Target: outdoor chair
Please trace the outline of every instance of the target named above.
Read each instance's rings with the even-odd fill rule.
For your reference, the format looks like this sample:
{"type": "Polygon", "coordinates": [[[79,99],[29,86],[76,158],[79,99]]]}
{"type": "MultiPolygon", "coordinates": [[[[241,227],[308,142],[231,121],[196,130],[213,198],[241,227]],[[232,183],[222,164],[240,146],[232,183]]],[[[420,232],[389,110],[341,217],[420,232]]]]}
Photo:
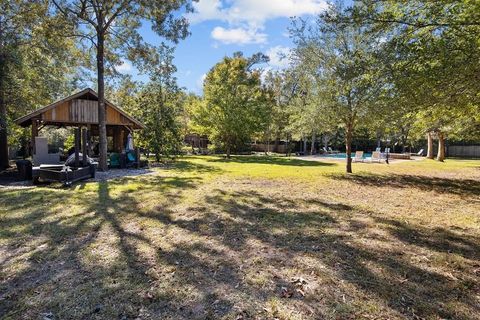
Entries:
{"type": "Polygon", "coordinates": [[[423,156],[424,149],[422,149],[415,155],[419,156],[423,156]]]}
{"type": "Polygon", "coordinates": [[[356,151],[355,154],[354,158],[352,158],[352,161],[355,162],[362,162],[364,161],[363,154],[364,156],[364,152],[362,151],[356,151]]]}
{"type": "Polygon", "coordinates": [[[338,151],[333,150],[331,147],[328,147],[329,153],[336,154],[340,152],[338,151]]]}
{"type": "Polygon", "coordinates": [[[382,159],[386,159],[387,158],[387,154],[391,153],[390,152],[390,148],[385,148],[383,153],[381,153],[381,155],[382,159]]]}
{"type": "Polygon", "coordinates": [[[137,159],[134,151],[128,151],[126,154],[126,164],[127,168],[130,167],[139,167],[139,163],[137,159]]]}
{"type": "Polygon", "coordinates": [[[372,156],[369,158],[370,162],[378,162],[380,163],[382,159],[381,156],[381,152],[377,151],[373,152],[372,151],[372,156]]]}
{"type": "Polygon", "coordinates": [[[109,159],[109,167],[112,168],[119,168],[120,166],[120,157],[118,153],[111,153],[109,159]]]}

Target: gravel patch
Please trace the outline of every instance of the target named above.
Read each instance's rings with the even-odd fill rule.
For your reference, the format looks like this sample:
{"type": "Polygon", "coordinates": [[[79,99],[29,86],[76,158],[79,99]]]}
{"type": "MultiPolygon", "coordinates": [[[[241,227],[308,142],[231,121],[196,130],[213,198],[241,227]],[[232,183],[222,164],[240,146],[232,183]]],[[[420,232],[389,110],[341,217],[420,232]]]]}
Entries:
{"type": "Polygon", "coordinates": [[[150,175],[155,173],[155,171],[149,168],[144,168],[140,169],[111,169],[105,172],[97,171],[96,173],[96,177],[93,179],[89,179],[84,181],[90,182],[95,181],[107,181],[113,179],[121,178],[126,177],[132,177],[144,175],[150,175]]]}

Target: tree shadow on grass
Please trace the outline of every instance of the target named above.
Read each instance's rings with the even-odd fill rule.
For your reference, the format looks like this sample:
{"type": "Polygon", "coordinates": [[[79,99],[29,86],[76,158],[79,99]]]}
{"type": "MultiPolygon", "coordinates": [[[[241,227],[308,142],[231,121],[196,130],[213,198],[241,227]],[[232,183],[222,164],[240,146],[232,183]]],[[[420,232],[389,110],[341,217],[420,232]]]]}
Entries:
{"type": "Polygon", "coordinates": [[[416,225],[412,226],[404,222],[377,216],[376,221],[385,225],[390,234],[400,241],[406,244],[420,246],[432,251],[459,255],[467,259],[480,262],[480,238],[469,235],[460,235],[453,231],[442,228],[428,228],[416,225]]]}
{"type": "MultiPolygon", "coordinates": [[[[281,199],[267,198],[256,192],[245,191],[228,194],[219,191],[216,195],[206,196],[205,202],[211,206],[195,219],[181,219],[164,210],[154,214],[162,223],[175,226],[206,239],[214,239],[240,255],[253,249],[249,248],[252,241],[259,242],[279,253],[273,256],[266,256],[258,252],[258,258],[268,261],[257,268],[267,265],[281,273],[283,269],[290,268],[307,275],[319,265],[326,265],[339,282],[348,282],[365,295],[362,299],[380,300],[387,307],[408,318],[445,318],[468,319],[479,309],[473,294],[478,286],[474,279],[480,280],[478,276],[472,276],[465,270],[459,270],[462,279],[458,281],[417,264],[408,258],[410,251],[420,246],[434,253],[446,253],[459,254],[479,264],[478,252],[480,239],[476,238],[467,239],[449,234],[438,235],[433,239],[428,239],[430,233],[422,227],[398,230],[397,222],[377,219],[378,223],[386,225],[386,231],[391,232],[394,238],[382,238],[389,247],[365,245],[350,234],[343,233],[345,221],[351,226],[344,232],[358,232],[369,227],[352,219],[352,214],[358,214],[358,210],[345,204],[325,202],[315,199],[304,201],[315,205],[315,210],[294,202],[286,203],[281,199]],[[294,261],[306,255],[317,261],[312,265],[300,265],[294,261]],[[441,237],[448,236],[448,244],[442,243],[441,237]],[[398,239],[407,246],[399,246],[394,242],[398,239]]],[[[308,303],[310,297],[296,297],[305,308],[310,308],[318,318],[326,311],[308,303]]],[[[357,317],[355,304],[343,308],[335,304],[331,308],[343,310],[339,317],[357,317]]],[[[281,295],[274,288],[259,295],[260,300],[281,295]]],[[[330,291],[343,291],[343,296],[352,297],[356,294],[343,287],[337,286],[330,291]]],[[[245,286],[240,289],[248,295],[255,291],[255,286],[245,286]]],[[[282,287],[290,282],[281,277],[275,279],[282,287]]],[[[337,298],[327,295],[322,298],[332,302],[337,298]]],[[[375,216],[375,212],[367,212],[366,216],[375,216]]],[[[209,259],[216,260],[214,253],[209,259]]]]}
{"type": "Polygon", "coordinates": [[[179,171],[185,173],[191,172],[200,173],[219,173],[223,172],[223,170],[217,167],[198,163],[190,161],[194,157],[188,157],[190,158],[184,160],[180,159],[171,164],[167,167],[163,168],[165,170],[170,170],[179,171]]]}
{"type": "MultiPolygon", "coordinates": [[[[134,215],[141,207],[139,202],[131,195],[132,191],[117,193],[113,199],[110,193],[110,185],[122,186],[136,180],[129,178],[100,182],[96,197],[90,194],[77,197],[83,207],[78,214],[66,215],[55,213],[47,206],[36,209],[24,216],[16,217],[3,217],[0,221],[2,228],[1,238],[8,241],[0,246],[0,250],[8,252],[9,256],[0,260],[0,270],[21,262],[21,268],[8,278],[3,278],[3,272],[0,272],[0,315],[12,318],[42,318],[41,314],[53,314],[55,318],[66,319],[116,318],[133,319],[139,315],[142,305],[149,304],[151,299],[145,295],[151,285],[152,278],[145,273],[152,264],[142,259],[142,254],[139,248],[143,246],[152,247],[151,240],[142,234],[128,229],[128,216],[134,215]],[[119,242],[110,249],[119,253],[119,260],[110,266],[85,261],[98,245],[97,241],[105,230],[110,230],[108,234],[119,242]]],[[[162,192],[194,188],[198,182],[196,178],[160,177],[150,177],[148,181],[142,180],[143,186],[162,192]]],[[[47,189],[31,192],[35,194],[42,194],[41,199],[54,201],[65,201],[76,197],[74,190],[64,190],[59,193],[47,189]]],[[[172,194],[167,198],[170,204],[179,198],[172,194]]],[[[38,197],[31,206],[39,207],[38,197]]]]}
{"type": "MultiPolygon", "coordinates": [[[[89,319],[117,318],[121,319],[150,318],[198,319],[276,317],[275,311],[264,311],[271,301],[293,308],[299,317],[315,319],[322,318],[357,318],[374,314],[380,317],[435,318],[473,319],[478,306],[475,296],[480,279],[467,268],[455,270],[455,266],[447,266],[460,280],[455,281],[441,273],[412,261],[409,256],[418,246],[432,253],[449,253],[462,256],[477,263],[480,239],[446,232],[433,233],[426,227],[410,226],[378,216],[373,212],[362,212],[348,204],[320,199],[294,199],[288,196],[267,196],[255,191],[215,191],[197,200],[201,204],[179,213],[175,206],[182,201],[182,191],[196,188],[200,180],[196,178],[163,177],[149,177],[140,181],[128,178],[98,183],[96,194],[77,198],[85,205],[76,218],[64,217],[52,218],[49,208],[39,208],[23,218],[15,218],[6,224],[8,231],[4,236],[13,240],[19,226],[26,227],[25,242],[30,237],[38,237],[48,245],[43,249],[36,249],[27,265],[12,277],[0,279],[0,313],[15,318],[38,318],[39,313],[52,311],[56,318],[89,319]],[[155,196],[167,196],[167,201],[151,210],[142,210],[142,200],[136,197],[146,190],[156,190],[155,196]],[[373,219],[376,228],[392,236],[382,238],[382,245],[370,244],[369,224],[361,220],[366,216],[373,219]],[[305,289],[304,296],[296,291],[291,278],[298,275],[319,287],[305,289]],[[104,254],[116,254],[110,263],[101,263],[104,254]],[[142,182],[131,190],[121,191],[131,182],[142,182]],[[111,236],[111,243],[96,243],[106,235],[111,236]]],[[[59,202],[73,196],[71,191],[66,191],[59,202]]],[[[13,258],[21,260],[25,252],[20,252],[13,258]]]]}
{"type": "Polygon", "coordinates": [[[309,167],[332,166],[336,165],[334,163],[315,161],[309,161],[293,158],[282,157],[260,156],[233,156],[229,159],[225,158],[216,158],[208,159],[207,162],[228,163],[253,164],[281,165],[284,166],[309,167]]]}
{"type": "Polygon", "coordinates": [[[352,182],[364,186],[386,187],[401,188],[415,188],[427,191],[432,191],[440,193],[449,193],[464,196],[476,196],[480,195],[480,181],[469,179],[453,179],[434,177],[415,175],[393,174],[388,175],[370,174],[357,174],[353,175],[335,174],[330,174],[329,177],[335,180],[342,180],[352,182]]]}

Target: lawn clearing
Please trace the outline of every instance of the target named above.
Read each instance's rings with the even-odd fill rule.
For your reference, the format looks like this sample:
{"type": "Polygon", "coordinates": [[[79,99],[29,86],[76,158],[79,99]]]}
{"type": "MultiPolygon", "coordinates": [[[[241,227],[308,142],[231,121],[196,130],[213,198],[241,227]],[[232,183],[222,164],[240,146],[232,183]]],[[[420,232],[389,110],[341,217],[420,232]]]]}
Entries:
{"type": "Polygon", "coordinates": [[[0,189],[0,319],[340,319],[480,319],[480,161],[448,160],[444,163],[429,161],[415,161],[392,164],[354,164],[355,175],[345,176],[344,163],[306,161],[290,158],[236,157],[231,160],[215,157],[187,157],[166,168],[155,168],[153,174],[76,185],[69,190],[53,186],[30,189],[0,189]]]}

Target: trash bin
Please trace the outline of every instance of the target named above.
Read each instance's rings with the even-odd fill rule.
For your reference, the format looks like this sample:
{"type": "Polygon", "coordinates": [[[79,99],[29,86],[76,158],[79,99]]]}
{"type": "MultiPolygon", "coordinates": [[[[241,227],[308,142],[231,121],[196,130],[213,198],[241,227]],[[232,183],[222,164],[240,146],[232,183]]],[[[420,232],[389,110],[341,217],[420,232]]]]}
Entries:
{"type": "Polygon", "coordinates": [[[32,163],[28,160],[17,160],[16,163],[17,169],[19,173],[19,176],[20,180],[31,180],[32,178],[32,163]]]}

